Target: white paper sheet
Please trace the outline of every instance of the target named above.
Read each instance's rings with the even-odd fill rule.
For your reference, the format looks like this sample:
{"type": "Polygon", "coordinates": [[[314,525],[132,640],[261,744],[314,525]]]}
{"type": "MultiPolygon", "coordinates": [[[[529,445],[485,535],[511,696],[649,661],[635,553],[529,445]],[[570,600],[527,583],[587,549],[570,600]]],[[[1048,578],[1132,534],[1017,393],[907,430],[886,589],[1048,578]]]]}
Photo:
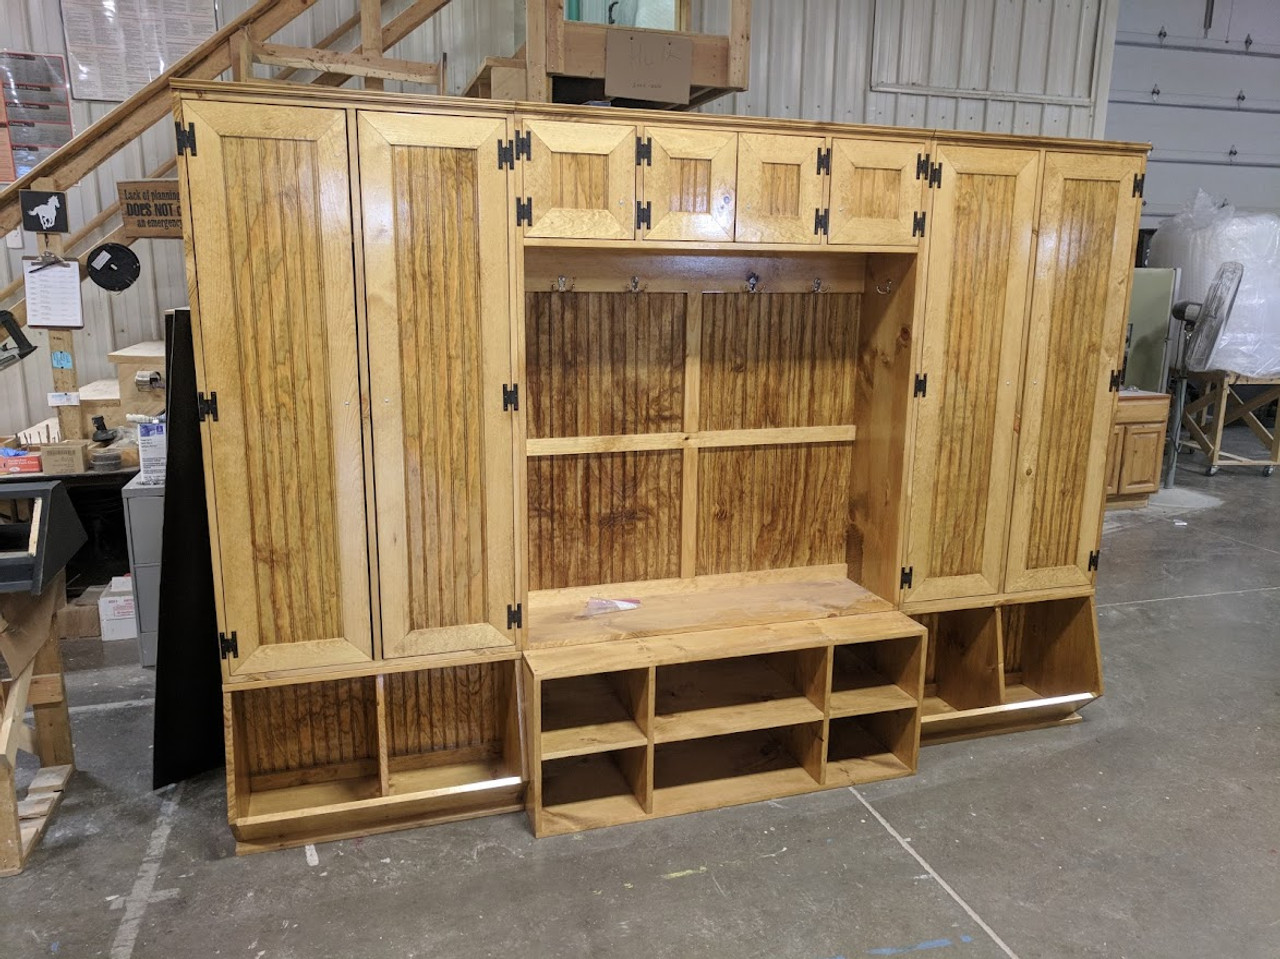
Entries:
{"type": "Polygon", "coordinates": [[[82,308],[79,265],[74,259],[45,267],[40,259],[23,259],[27,326],[34,328],[64,328],[79,329],[84,327],[82,308]]]}

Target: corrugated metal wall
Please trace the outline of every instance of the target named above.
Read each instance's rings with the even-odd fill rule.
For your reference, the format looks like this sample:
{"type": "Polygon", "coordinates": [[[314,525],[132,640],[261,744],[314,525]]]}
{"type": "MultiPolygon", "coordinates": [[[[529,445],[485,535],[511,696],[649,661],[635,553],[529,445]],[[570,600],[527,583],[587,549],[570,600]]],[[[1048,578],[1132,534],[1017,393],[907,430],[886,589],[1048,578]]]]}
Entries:
{"type": "MultiPolygon", "coordinates": [[[[1096,91],[1108,89],[1116,0],[754,0],[750,90],[707,106],[713,112],[882,124],[1073,136],[1099,135],[1105,118],[1096,91]]],[[[175,241],[139,241],[135,246],[143,263],[143,276],[133,290],[114,296],[85,284],[86,329],[76,337],[81,382],[113,375],[104,355],[111,349],[159,335],[162,310],[187,302],[180,244],[175,241]]],[[[487,55],[510,55],[524,40],[524,0],[456,0],[390,52],[389,56],[431,62],[448,52],[448,92],[459,94],[487,55]]],[[[163,124],[70,193],[69,202],[73,229],[115,200],[115,180],[141,178],[172,156],[172,129],[163,124]]],[[[52,385],[45,352],[0,375],[0,433],[10,432],[50,415],[44,398],[52,385]]],[[[0,25],[0,48],[64,53],[58,4],[52,0],[4,0],[7,17],[0,25]]],[[[277,42],[307,47],[330,33],[356,10],[355,0],[320,0],[312,10],[277,35],[277,42]]],[[[694,0],[693,26],[706,32],[728,33],[729,0],[694,0]]],[[[74,102],[72,107],[77,131],[110,111],[114,104],[74,102]]],[[[219,23],[225,23],[251,6],[254,0],[219,0],[219,23]]],[[[0,258],[0,286],[19,273],[19,252],[0,258]]],[[[388,19],[409,1],[388,5],[388,19]]]]}

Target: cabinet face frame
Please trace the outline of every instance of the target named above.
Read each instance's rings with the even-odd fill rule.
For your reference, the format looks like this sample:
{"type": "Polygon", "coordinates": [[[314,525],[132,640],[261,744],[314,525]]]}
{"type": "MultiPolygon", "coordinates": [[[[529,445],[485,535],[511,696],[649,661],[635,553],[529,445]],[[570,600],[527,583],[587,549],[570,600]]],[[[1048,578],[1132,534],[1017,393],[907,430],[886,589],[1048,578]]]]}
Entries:
{"type": "MultiPolygon", "coordinates": [[[[412,115],[360,112],[358,119],[372,426],[383,656],[390,658],[512,645],[514,633],[507,629],[507,604],[515,604],[514,414],[503,409],[503,387],[512,381],[510,253],[507,207],[509,174],[488,161],[510,129],[501,117],[440,116],[427,123],[412,115]],[[429,230],[415,229],[407,239],[397,234],[397,216],[405,202],[397,199],[397,148],[445,150],[472,157],[470,170],[457,175],[473,177],[474,247],[449,242],[437,273],[402,278],[398,257],[405,242],[421,241],[415,256],[425,263],[431,240],[429,230]],[[448,340],[440,345],[474,380],[433,389],[434,424],[420,419],[416,433],[407,427],[403,363],[416,357],[402,355],[413,329],[415,292],[430,299],[419,307],[423,323],[448,340]],[[432,551],[441,559],[432,575],[446,594],[481,592],[485,615],[462,622],[415,628],[411,618],[414,569],[431,570],[432,551]],[[443,522],[413,529],[409,497],[418,497],[455,516],[447,546],[443,522]],[[433,450],[438,462],[427,463],[422,451],[407,450],[409,436],[433,433],[451,435],[433,450]],[[463,462],[442,458],[457,453],[459,436],[468,449],[463,462]],[[465,325],[468,295],[476,305],[472,326],[465,325]],[[451,300],[446,274],[456,283],[451,300]],[[444,410],[434,405],[445,401],[455,404],[444,410]],[[467,529],[456,527],[465,514],[467,529]]],[[[466,182],[453,184],[442,180],[433,188],[467,203],[466,182]]],[[[433,617],[450,617],[449,601],[442,595],[433,617]]],[[[434,185],[421,175],[411,188],[429,191],[434,185]]]]}
{"type": "Polygon", "coordinates": [[[1126,426],[1122,424],[1117,424],[1112,427],[1112,432],[1109,442],[1106,469],[1106,495],[1113,496],[1118,494],[1120,486],[1120,479],[1124,458],[1126,431],[1126,426]]]}
{"type": "Polygon", "coordinates": [[[738,187],[738,207],[734,238],[737,242],[818,245],[824,239],[816,228],[816,219],[827,206],[828,177],[818,171],[818,153],[827,146],[826,137],[753,133],[739,134],[738,187]]]}
{"type": "Polygon", "coordinates": [[[935,192],[932,208],[921,371],[928,376],[926,395],[916,397],[907,561],[912,570],[912,586],[903,592],[903,602],[926,602],[1000,593],[1003,579],[1020,365],[1022,361],[1039,165],[1039,151],[941,145],[934,151],[945,172],[942,189],[935,192]],[[967,350],[971,369],[978,369],[989,357],[987,346],[970,341],[952,304],[953,296],[965,293],[961,285],[982,265],[974,263],[981,251],[956,244],[961,190],[968,176],[1006,177],[1014,181],[1008,214],[1007,269],[1003,289],[994,291],[1004,318],[995,339],[999,347],[999,365],[987,371],[988,389],[995,394],[987,447],[977,452],[987,482],[974,488],[942,474],[938,464],[970,455],[973,439],[967,430],[973,400],[954,365],[957,350],[967,350]],[[948,546],[934,541],[955,531],[938,525],[939,510],[946,518],[977,512],[979,502],[985,505],[985,522],[967,531],[980,540],[981,567],[964,574],[934,574],[932,555],[948,546]]]}
{"type": "Polygon", "coordinates": [[[830,188],[829,235],[826,242],[831,245],[864,245],[918,247],[921,239],[913,235],[915,215],[926,210],[927,178],[917,179],[918,159],[929,152],[925,141],[894,141],[835,137],[832,141],[830,188]],[[852,189],[851,181],[865,172],[883,172],[893,179],[892,188],[883,193],[893,196],[897,216],[869,216],[850,208],[854,198],[845,192],[852,189]]]}
{"type": "MultiPolygon", "coordinates": [[[[219,416],[202,427],[210,507],[213,560],[222,631],[235,633],[239,652],[223,662],[224,679],[254,673],[367,663],[373,654],[355,289],[347,150],[347,119],[344,110],[186,101],[182,117],[199,132],[201,149],[186,160],[184,176],[188,255],[200,263],[195,299],[199,386],[219,395],[219,416]],[[275,250],[288,250],[280,237],[287,222],[247,221],[247,180],[237,195],[225,145],[232,141],[268,144],[289,141],[308,147],[315,171],[299,164],[299,177],[315,174],[311,207],[299,202],[287,225],[303,237],[292,255],[316,257],[311,262],[275,263],[275,254],[253,249],[255,240],[275,250]],[[265,628],[271,591],[306,592],[298,578],[325,577],[328,566],[335,577],[338,635],[280,639],[265,628]],[[287,279],[275,280],[275,269],[319,270],[305,290],[295,289],[318,314],[296,318],[310,320],[317,336],[300,349],[245,330],[243,321],[270,306],[296,312],[304,307],[286,300],[287,279]],[[327,419],[331,448],[329,462],[292,471],[277,504],[265,503],[253,477],[274,472],[267,458],[286,444],[298,455],[312,454],[313,440],[280,430],[299,426],[297,408],[310,404],[306,415],[327,419]],[[291,418],[277,413],[277,436],[256,435],[270,411],[247,402],[245,387],[272,391],[291,418]],[[313,546],[328,539],[334,555],[291,544],[289,528],[313,546]],[[252,379],[268,360],[279,366],[288,360],[288,371],[252,379]],[[323,396],[308,393],[318,376],[328,388],[323,396]],[[273,273],[253,286],[253,267],[273,273]]],[[[285,174],[258,169],[254,173],[265,182],[285,174]]]]}
{"type": "Polygon", "coordinates": [[[631,125],[561,121],[524,117],[520,123],[529,139],[530,155],[516,164],[524,177],[520,196],[532,203],[531,221],[524,226],[525,237],[574,239],[633,240],[636,232],[636,184],[635,139],[638,127],[631,125]],[[579,193],[585,187],[589,195],[578,197],[583,206],[566,205],[564,193],[566,189],[579,193]]]}
{"type": "Polygon", "coordinates": [[[651,225],[642,234],[644,240],[687,240],[728,242],[734,239],[738,166],[738,134],[728,131],[678,127],[647,126],[641,132],[642,139],[650,141],[651,160],[641,167],[642,203],[647,205],[651,225]]]}
{"type": "Polygon", "coordinates": [[[1132,270],[1132,250],[1141,204],[1133,183],[1144,167],[1140,157],[1048,152],[1045,156],[1030,322],[1028,329],[1005,585],[1008,592],[1092,585],[1095,573],[1089,569],[1090,554],[1099,544],[1106,479],[1105,460],[1112,431],[1116,398],[1110,387],[1112,371],[1119,369],[1132,270]],[[1091,262],[1071,245],[1092,234],[1109,237],[1109,258],[1095,279],[1101,299],[1090,302],[1087,317],[1072,294],[1084,277],[1072,276],[1075,288],[1066,282],[1063,271],[1091,262]],[[1052,462],[1073,422],[1085,429],[1083,455],[1081,474],[1082,486],[1050,492],[1051,476],[1039,477],[1043,462],[1052,462]],[[1051,355],[1054,336],[1070,330],[1073,324],[1085,335],[1091,322],[1098,331],[1098,351],[1073,368],[1063,355],[1051,355]],[[1071,540],[1066,563],[1038,565],[1032,561],[1031,549],[1054,535],[1065,535],[1071,540]],[[1092,184],[1105,206],[1090,208],[1086,197],[1074,206],[1068,197],[1073,183],[1092,184]],[[1049,396],[1051,377],[1060,382],[1079,381],[1082,393],[1049,396]],[[1112,221],[1108,229],[1085,219],[1091,215],[1112,221]]]}

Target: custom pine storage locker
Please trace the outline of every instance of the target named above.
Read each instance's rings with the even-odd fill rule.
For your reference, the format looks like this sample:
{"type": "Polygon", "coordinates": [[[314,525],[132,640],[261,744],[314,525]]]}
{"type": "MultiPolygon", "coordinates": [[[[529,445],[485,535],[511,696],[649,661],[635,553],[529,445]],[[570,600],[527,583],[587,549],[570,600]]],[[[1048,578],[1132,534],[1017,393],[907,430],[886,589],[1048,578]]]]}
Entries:
{"type": "Polygon", "coordinates": [[[1102,692],[1093,597],[1111,420],[1144,165],[1144,146],[243,85],[175,83],[200,390],[217,411],[203,426],[223,658],[230,822],[243,851],[522,808],[540,836],[913,774],[923,742],[1064,722],[1102,692]]]}

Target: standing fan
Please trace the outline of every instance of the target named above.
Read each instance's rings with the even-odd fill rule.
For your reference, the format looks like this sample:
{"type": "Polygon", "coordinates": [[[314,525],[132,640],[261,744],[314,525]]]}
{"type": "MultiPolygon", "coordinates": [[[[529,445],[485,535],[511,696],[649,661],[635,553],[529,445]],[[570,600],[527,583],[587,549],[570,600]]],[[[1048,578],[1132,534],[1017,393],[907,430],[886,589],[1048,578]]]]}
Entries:
{"type": "MultiPolygon", "coordinates": [[[[1172,488],[1181,438],[1181,428],[1189,371],[1206,372],[1220,335],[1228,320],[1244,273],[1243,264],[1229,260],[1220,266],[1202,302],[1180,301],[1173,308],[1172,317],[1183,325],[1183,335],[1177,338],[1177,350],[1173,373],[1174,397],[1170,435],[1172,442],[1163,484],[1165,488],[1172,488]]],[[[1217,470],[1211,466],[1209,476],[1217,470]]]]}

